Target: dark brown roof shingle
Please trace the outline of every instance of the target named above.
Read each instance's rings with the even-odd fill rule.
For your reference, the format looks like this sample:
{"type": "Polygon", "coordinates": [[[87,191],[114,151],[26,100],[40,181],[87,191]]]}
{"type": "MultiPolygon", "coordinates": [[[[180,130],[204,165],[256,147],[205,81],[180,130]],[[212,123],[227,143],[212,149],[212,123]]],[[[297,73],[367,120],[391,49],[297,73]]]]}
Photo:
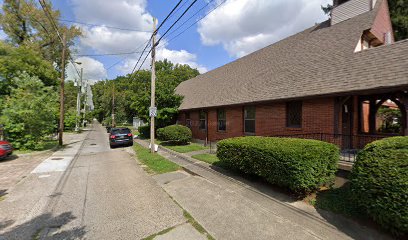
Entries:
{"type": "Polygon", "coordinates": [[[184,97],[180,110],[203,108],[297,98],[338,93],[358,90],[371,89],[388,86],[408,85],[408,40],[389,45],[366,50],[356,53],[354,51],[364,30],[370,29],[375,15],[375,11],[371,11],[327,28],[327,21],[248,55],[233,62],[184,82],[177,87],[176,92],[184,97]]]}

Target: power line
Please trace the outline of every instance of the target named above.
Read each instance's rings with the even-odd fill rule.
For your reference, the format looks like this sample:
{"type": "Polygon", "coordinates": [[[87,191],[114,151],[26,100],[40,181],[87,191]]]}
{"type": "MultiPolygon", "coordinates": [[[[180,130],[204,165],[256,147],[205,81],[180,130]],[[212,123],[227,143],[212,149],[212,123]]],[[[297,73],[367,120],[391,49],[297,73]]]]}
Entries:
{"type": "MultiPolygon", "coordinates": [[[[106,69],[106,71],[107,71],[120,63],[124,60],[128,58],[127,57],[123,57],[123,58],[113,64],[106,69]]],[[[135,51],[139,49],[144,45],[148,43],[149,43],[149,39],[143,43],[138,47],[135,49],[135,51]]]]}
{"type": "Polygon", "coordinates": [[[90,57],[107,56],[115,56],[126,55],[130,55],[138,53],[143,53],[140,51],[134,51],[130,52],[114,53],[92,54],[72,54],[78,57],[90,57]]]}
{"type": "MultiPolygon", "coordinates": [[[[159,26],[153,33],[148,41],[150,42],[150,41],[153,37],[163,25],[169,18],[182,2],[184,0],[179,0],[179,1],[176,5],[170,12],[159,26]]],[[[139,57],[130,75],[131,81],[133,78],[133,74],[136,68],[139,63],[141,58],[149,45],[149,43],[148,43],[143,50],[141,55],[139,57]]],[[[151,48],[149,52],[148,55],[151,51],[151,48]]],[[[142,66],[144,62],[143,62],[141,66],[142,66]]]]}
{"type": "MultiPolygon", "coordinates": [[[[154,47],[156,47],[160,42],[160,41],[177,23],[188,11],[198,0],[194,0],[187,8],[178,18],[166,31],[155,44],[155,46],[152,46],[148,53],[144,59],[136,73],[139,72],[144,63],[154,47]]],[[[132,73],[133,75],[133,70],[132,73]]]]}
{"type": "Polygon", "coordinates": [[[190,25],[188,27],[178,34],[170,39],[170,40],[167,41],[170,42],[181,35],[193,26],[202,20],[210,14],[219,7],[227,1],[228,0],[225,0],[219,4],[211,10],[206,14],[200,18],[190,25]]]}
{"type": "MultiPolygon", "coordinates": [[[[155,45],[157,45],[161,42],[160,41],[175,25],[188,11],[198,0],[194,0],[188,7],[178,18],[167,30],[159,39],[155,45]]],[[[154,45],[153,47],[155,47],[154,45]]]]}
{"type": "Polygon", "coordinates": [[[209,1],[202,7],[191,16],[179,26],[175,29],[168,34],[171,35],[183,26],[190,20],[205,8],[212,2],[215,0],[211,0],[209,1]]]}
{"type": "MultiPolygon", "coordinates": [[[[45,13],[45,15],[50,22],[56,32],[58,36],[58,37],[63,45],[65,45],[60,33],[57,25],[54,21],[50,12],[47,7],[45,2],[42,2],[42,0],[39,0],[39,2],[42,8],[45,13]]],[[[70,61],[79,77],[81,76],[80,73],[75,64],[75,62],[72,57],[70,53],[69,55],[70,61]]],[[[62,71],[65,71],[65,69],[62,69],[62,71]]]]}
{"type": "Polygon", "coordinates": [[[152,31],[139,30],[135,29],[125,28],[118,27],[105,25],[103,24],[94,24],[78,21],[71,20],[67,19],[59,19],[59,21],[73,23],[89,26],[94,27],[104,27],[119,30],[125,31],[142,32],[151,33],[152,31]]]}

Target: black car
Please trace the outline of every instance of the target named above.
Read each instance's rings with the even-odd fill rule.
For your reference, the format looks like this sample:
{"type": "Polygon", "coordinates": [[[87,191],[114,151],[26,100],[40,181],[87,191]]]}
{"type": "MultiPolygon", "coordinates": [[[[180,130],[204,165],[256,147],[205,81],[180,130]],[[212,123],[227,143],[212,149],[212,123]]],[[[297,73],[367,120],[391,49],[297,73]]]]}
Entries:
{"type": "Polygon", "coordinates": [[[116,146],[124,145],[131,146],[133,145],[133,136],[130,129],[128,128],[111,128],[110,131],[109,137],[110,147],[112,148],[116,146]]]}

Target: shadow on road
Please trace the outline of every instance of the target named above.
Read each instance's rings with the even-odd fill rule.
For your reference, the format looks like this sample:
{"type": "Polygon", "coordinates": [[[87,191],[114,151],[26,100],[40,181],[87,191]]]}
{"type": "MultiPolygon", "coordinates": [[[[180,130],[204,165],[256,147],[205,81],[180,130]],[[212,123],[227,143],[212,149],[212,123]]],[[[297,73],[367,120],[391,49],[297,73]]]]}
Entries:
{"type": "MultiPolygon", "coordinates": [[[[31,220],[20,225],[15,226],[5,232],[0,233],[0,240],[7,239],[42,239],[82,239],[85,235],[85,227],[79,227],[68,229],[64,229],[64,225],[65,225],[77,218],[70,212],[66,212],[57,216],[53,216],[49,213],[43,214],[31,220]]],[[[0,230],[1,230],[13,224],[13,221],[9,220],[0,223],[0,230]]]]}

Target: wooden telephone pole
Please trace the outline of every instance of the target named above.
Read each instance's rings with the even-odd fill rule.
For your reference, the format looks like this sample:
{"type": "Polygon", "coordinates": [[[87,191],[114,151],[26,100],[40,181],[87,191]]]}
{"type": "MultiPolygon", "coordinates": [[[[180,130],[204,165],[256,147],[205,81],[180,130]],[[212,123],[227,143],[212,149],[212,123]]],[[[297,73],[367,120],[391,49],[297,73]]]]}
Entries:
{"type": "Polygon", "coordinates": [[[58,141],[60,146],[64,145],[63,144],[63,140],[64,120],[64,94],[65,74],[65,61],[66,41],[66,34],[64,31],[63,35],[62,48],[62,56],[61,73],[60,92],[60,113],[59,126],[59,130],[58,141]]]}
{"type": "Polygon", "coordinates": [[[113,79],[113,85],[112,100],[112,127],[115,127],[116,126],[115,117],[115,83],[113,79]]]}
{"type": "Polygon", "coordinates": [[[150,143],[151,149],[151,153],[155,153],[155,116],[157,112],[157,110],[155,107],[155,56],[155,38],[157,33],[156,32],[156,20],[157,19],[153,18],[153,27],[152,46],[152,50],[151,54],[152,58],[151,71],[151,104],[149,113],[151,118],[150,129],[150,137],[151,141],[150,143]]]}

